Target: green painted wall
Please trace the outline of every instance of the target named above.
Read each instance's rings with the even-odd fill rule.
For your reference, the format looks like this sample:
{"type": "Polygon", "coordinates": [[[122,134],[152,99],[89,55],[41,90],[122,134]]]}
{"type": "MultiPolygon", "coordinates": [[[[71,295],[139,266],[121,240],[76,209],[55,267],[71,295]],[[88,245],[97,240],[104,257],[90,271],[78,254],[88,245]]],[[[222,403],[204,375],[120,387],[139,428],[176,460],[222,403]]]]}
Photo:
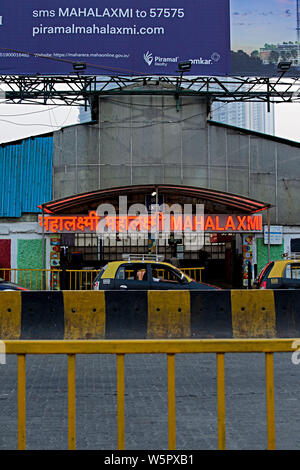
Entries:
{"type": "MultiPolygon", "coordinates": [[[[17,259],[17,263],[18,269],[43,269],[42,239],[19,239],[17,244],[18,248],[17,259]]],[[[41,284],[42,280],[41,272],[32,272],[32,275],[29,271],[25,272],[26,271],[19,273],[18,278],[18,284],[28,288],[36,289],[37,288],[41,288],[41,284]]]]}
{"type": "MultiPolygon", "coordinates": [[[[262,268],[268,263],[268,245],[265,245],[264,242],[263,238],[261,238],[256,240],[257,246],[257,272],[259,273],[262,268]]],[[[281,245],[271,245],[270,248],[270,260],[272,261],[276,260],[281,259],[281,256],[284,252],[284,244],[283,241],[281,245]]]]}

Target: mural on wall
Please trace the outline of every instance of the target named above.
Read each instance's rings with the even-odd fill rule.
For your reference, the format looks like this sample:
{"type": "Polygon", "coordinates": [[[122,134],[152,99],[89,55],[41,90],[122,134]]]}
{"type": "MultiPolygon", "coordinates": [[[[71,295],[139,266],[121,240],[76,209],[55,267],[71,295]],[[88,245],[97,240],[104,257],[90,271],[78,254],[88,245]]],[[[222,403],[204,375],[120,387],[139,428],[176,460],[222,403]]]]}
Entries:
{"type": "Polygon", "coordinates": [[[51,271],[50,284],[50,288],[53,290],[59,290],[60,288],[60,278],[59,274],[56,270],[60,268],[60,251],[61,237],[59,234],[58,236],[52,237],[50,239],[50,263],[51,271]]]}
{"type": "Polygon", "coordinates": [[[246,287],[250,287],[248,284],[248,272],[252,265],[253,255],[252,242],[253,244],[253,235],[244,235],[243,238],[243,286],[246,287]]]}

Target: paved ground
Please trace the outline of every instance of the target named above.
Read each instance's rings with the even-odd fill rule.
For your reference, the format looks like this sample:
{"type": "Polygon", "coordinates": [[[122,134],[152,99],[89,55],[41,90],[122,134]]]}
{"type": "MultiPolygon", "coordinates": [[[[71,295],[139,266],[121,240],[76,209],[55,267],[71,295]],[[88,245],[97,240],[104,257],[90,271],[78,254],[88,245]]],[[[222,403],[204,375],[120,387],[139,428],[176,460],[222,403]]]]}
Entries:
{"type": "MultiPolygon", "coordinates": [[[[167,399],[166,360],[164,356],[126,356],[126,449],[131,450],[145,449],[166,450],[168,445],[167,434],[167,399]]],[[[214,355],[187,355],[176,357],[177,450],[217,449],[217,428],[216,363],[214,355]]],[[[27,361],[27,449],[67,449],[67,358],[58,356],[28,356],[27,361]]],[[[264,356],[259,354],[246,355],[226,355],[226,393],[227,449],[266,449],[266,416],[265,407],[264,356]]],[[[116,449],[116,399],[115,356],[77,356],[77,449],[116,449]]],[[[300,449],[300,365],[292,365],[290,354],[277,354],[275,358],[276,415],[277,449],[300,449]]],[[[17,362],[15,356],[8,356],[6,365],[0,365],[0,420],[1,424],[0,449],[17,449],[17,362]]]]}

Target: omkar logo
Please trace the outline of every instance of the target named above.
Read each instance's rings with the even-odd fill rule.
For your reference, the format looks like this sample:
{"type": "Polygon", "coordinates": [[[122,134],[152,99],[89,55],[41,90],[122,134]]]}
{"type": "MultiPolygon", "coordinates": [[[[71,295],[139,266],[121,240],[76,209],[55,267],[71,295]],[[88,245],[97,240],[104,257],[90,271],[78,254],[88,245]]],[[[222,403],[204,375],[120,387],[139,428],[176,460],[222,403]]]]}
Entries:
{"type": "Polygon", "coordinates": [[[147,51],[143,56],[146,63],[147,63],[150,67],[153,61],[153,56],[151,52],[147,51]]]}

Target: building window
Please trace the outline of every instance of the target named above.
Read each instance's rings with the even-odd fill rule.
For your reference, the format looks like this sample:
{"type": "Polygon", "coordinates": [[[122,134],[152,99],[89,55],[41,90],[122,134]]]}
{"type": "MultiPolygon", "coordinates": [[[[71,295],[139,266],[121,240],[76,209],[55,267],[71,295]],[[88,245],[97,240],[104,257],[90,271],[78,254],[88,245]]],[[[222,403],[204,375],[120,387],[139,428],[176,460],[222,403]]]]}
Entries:
{"type": "Polygon", "coordinates": [[[292,239],[291,242],[291,252],[295,253],[296,252],[300,253],[300,238],[296,238],[298,239],[292,239]]]}

